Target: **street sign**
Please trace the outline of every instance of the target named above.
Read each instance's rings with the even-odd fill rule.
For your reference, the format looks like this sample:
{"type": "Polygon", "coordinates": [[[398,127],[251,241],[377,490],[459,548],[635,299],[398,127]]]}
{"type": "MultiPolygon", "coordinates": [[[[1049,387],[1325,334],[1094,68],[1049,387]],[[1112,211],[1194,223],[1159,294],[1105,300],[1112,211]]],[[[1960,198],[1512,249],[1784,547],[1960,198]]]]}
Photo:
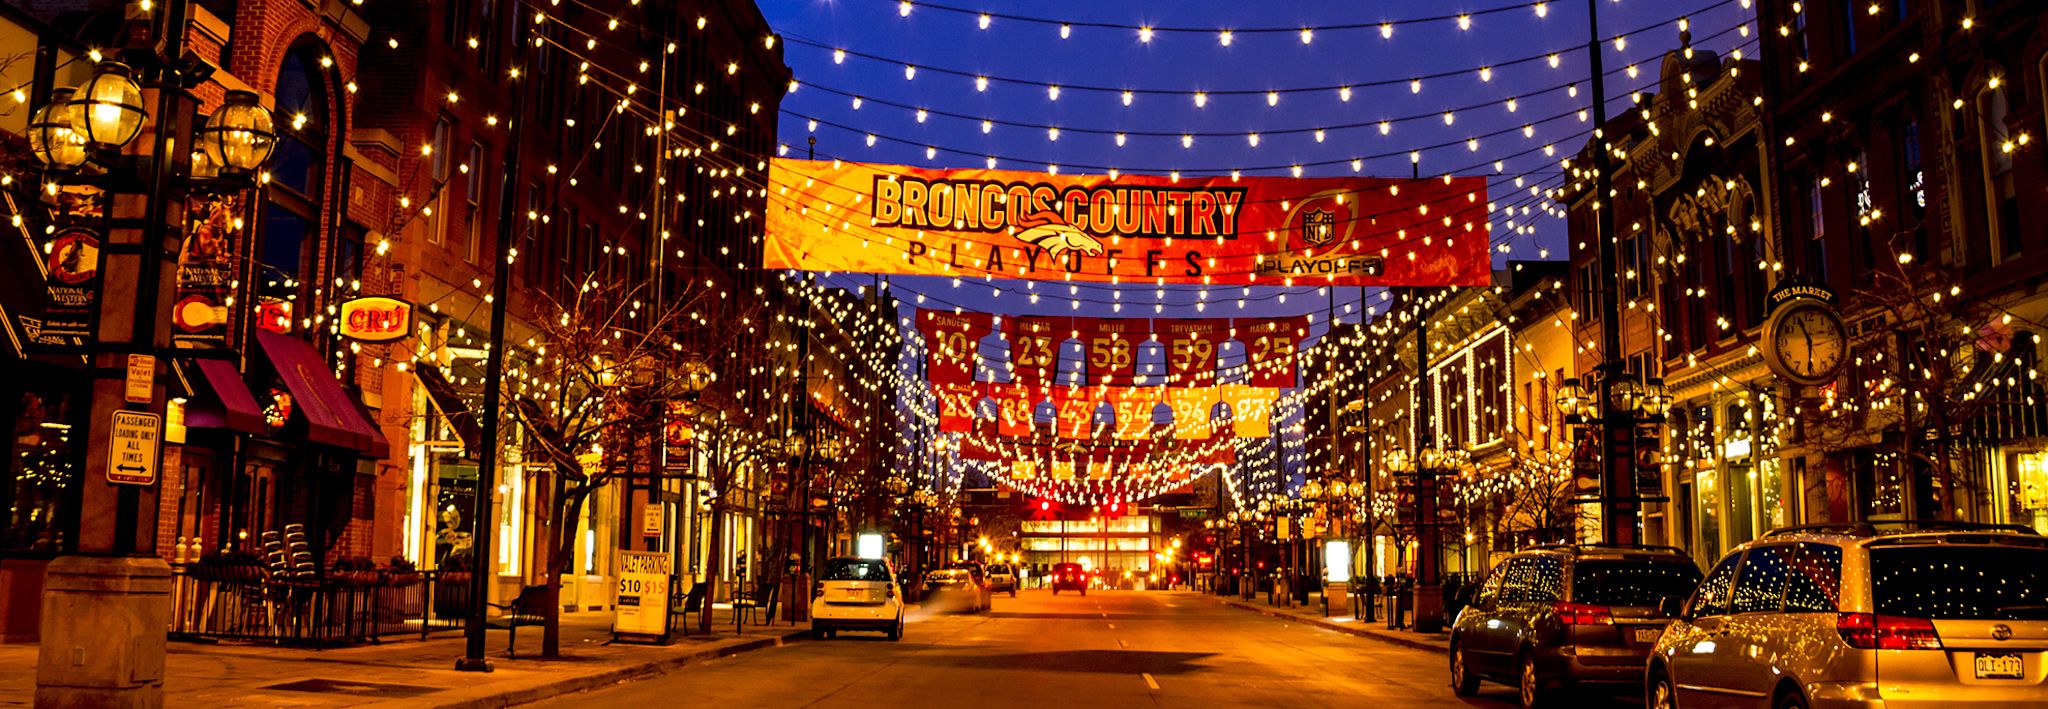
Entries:
{"type": "Polygon", "coordinates": [[[119,484],[154,485],[158,477],[161,419],[157,414],[139,412],[115,411],[112,418],[109,458],[106,475],[109,482],[119,484]]]}
{"type": "Polygon", "coordinates": [[[670,558],[666,553],[620,550],[619,558],[620,569],[614,628],[615,634],[627,634],[666,637],[669,614],[669,600],[670,558]]]}
{"type": "Polygon", "coordinates": [[[147,404],[153,401],[153,387],[156,370],[156,360],[154,356],[142,354],[128,354],[127,361],[124,394],[124,399],[127,403],[138,404],[147,404]]]}
{"type": "Polygon", "coordinates": [[[642,537],[661,537],[663,530],[663,503],[656,502],[643,503],[642,526],[642,537]]]}

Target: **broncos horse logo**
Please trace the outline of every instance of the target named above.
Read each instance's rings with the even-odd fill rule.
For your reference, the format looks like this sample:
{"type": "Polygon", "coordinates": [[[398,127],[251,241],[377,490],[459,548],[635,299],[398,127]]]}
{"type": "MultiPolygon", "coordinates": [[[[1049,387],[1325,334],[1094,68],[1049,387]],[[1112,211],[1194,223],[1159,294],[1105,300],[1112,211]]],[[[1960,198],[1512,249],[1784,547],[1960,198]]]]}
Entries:
{"type": "Polygon", "coordinates": [[[1076,251],[1086,255],[1099,255],[1104,251],[1100,241],[1070,225],[1056,212],[1047,211],[1018,218],[1017,225],[1024,228],[1014,236],[1019,239],[1043,248],[1056,260],[1069,251],[1076,251]]]}

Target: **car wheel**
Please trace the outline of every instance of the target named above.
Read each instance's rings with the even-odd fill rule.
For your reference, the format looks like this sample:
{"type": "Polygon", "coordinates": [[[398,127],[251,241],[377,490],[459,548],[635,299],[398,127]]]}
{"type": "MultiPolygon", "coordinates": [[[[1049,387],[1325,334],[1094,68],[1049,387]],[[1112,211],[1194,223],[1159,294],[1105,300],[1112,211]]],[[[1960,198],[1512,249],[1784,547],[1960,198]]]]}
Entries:
{"type": "Polygon", "coordinates": [[[822,625],[814,624],[812,628],[812,637],[815,639],[824,639],[830,637],[830,631],[828,627],[822,625]]]}
{"type": "Polygon", "coordinates": [[[1087,594],[1087,590],[1084,586],[1084,588],[1080,589],[1079,594],[1085,597],[1087,594]]]}
{"type": "Polygon", "coordinates": [[[1450,657],[1450,673],[1451,685],[1455,694],[1459,696],[1469,696],[1476,693],[1479,683],[1479,678],[1471,674],[1467,664],[1465,653],[1462,648],[1454,645],[1451,650],[1450,657]]]}
{"type": "Polygon", "coordinates": [[[1773,705],[1774,709],[1807,709],[1808,705],[1800,692],[1795,689],[1785,692],[1774,701],[1773,705]]]}
{"type": "Polygon", "coordinates": [[[1018,593],[1016,589],[1012,587],[1008,593],[1010,598],[1016,598],[1018,593]]]}
{"type": "Polygon", "coordinates": [[[887,638],[891,641],[900,641],[903,634],[903,623],[900,619],[892,628],[887,631],[887,638]]]}
{"type": "Polygon", "coordinates": [[[1535,654],[1526,650],[1520,655],[1518,679],[1519,698],[1523,707],[1531,709],[1548,705],[1549,694],[1543,687],[1543,678],[1538,670],[1535,654]]]}
{"type": "Polygon", "coordinates": [[[1052,595],[1057,596],[1059,593],[1059,588],[1056,586],[1052,586],[1052,595]]]}
{"type": "Polygon", "coordinates": [[[1674,686],[1667,673],[1660,669],[1653,669],[1647,684],[1645,702],[1647,709],[1677,709],[1677,703],[1674,686]]]}

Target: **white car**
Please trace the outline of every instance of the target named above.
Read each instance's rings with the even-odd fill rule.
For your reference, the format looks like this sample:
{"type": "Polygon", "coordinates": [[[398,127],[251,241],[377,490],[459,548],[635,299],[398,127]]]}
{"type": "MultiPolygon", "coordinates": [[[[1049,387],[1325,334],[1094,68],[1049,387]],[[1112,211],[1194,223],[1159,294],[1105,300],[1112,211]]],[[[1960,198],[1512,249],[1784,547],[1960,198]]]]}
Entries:
{"type": "Polygon", "coordinates": [[[901,640],[904,624],[904,605],[896,571],[883,559],[832,558],[826,561],[814,586],[811,609],[813,633],[819,637],[834,637],[839,630],[863,630],[884,632],[890,640],[901,640]]]}

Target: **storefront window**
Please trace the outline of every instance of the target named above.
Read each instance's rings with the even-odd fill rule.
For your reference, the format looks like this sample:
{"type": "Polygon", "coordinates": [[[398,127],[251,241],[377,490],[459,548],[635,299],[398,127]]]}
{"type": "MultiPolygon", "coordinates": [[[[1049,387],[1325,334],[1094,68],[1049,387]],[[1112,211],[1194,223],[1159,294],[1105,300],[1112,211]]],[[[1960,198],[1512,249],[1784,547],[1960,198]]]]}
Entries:
{"type": "Polygon", "coordinates": [[[459,464],[453,455],[442,455],[436,467],[436,500],[437,520],[435,542],[436,567],[457,570],[470,570],[478,568],[474,563],[473,534],[474,524],[472,520],[477,479],[477,468],[473,465],[459,464]]]}
{"type": "Polygon", "coordinates": [[[47,390],[20,391],[5,414],[13,416],[13,437],[5,472],[5,488],[0,490],[7,504],[6,526],[0,530],[0,550],[57,551],[70,547],[76,518],[78,484],[82,474],[78,462],[82,435],[73,428],[76,417],[74,407],[84,403],[67,393],[47,390]]]}
{"type": "Polygon", "coordinates": [[[1855,460],[1858,491],[1866,518],[1873,519],[1898,519],[1903,517],[1906,489],[1898,453],[1892,450],[1864,450],[1856,452],[1855,460]]]}
{"type": "Polygon", "coordinates": [[[2048,452],[2033,452],[2016,455],[2013,467],[2013,479],[2009,485],[2010,503],[2013,513],[2011,522],[2030,526],[2044,534],[2048,534],[2048,452]]]}
{"type": "Polygon", "coordinates": [[[1718,473],[1709,466],[1697,471],[1695,482],[1698,499],[1699,539],[1700,559],[1715,559],[1721,555],[1720,535],[1721,531],[1721,492],[1717,483],[1718,473]]]}

